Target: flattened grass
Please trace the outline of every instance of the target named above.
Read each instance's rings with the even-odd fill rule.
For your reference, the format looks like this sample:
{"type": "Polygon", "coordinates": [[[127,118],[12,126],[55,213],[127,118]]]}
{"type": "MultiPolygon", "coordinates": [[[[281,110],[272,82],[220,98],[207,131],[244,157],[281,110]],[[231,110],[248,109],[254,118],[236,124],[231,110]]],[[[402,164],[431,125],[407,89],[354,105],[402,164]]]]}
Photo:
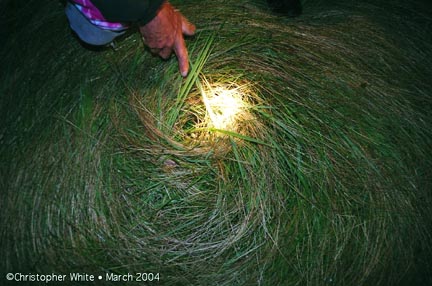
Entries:
{"type": "MultiPolygon", "coordinates": [[[[430,282],[427,258],[431,251],[431,121],[430,68],[431,42],[427,40],[430,18],[422,11],[387,3],[334,4],[305,1],[305,15],[296,19],[286,19],[271,15],[262,2],[242,1],[234,3],[192,1],[178,6],[200,28],[196,37],[189,40],[192,69],[187,79],[179,77],[175,59],[163,62],[144,52],[138,35],[132,33],[121,40],[117,51],[106,49],[97,52],[84,50],[70,35],[59,3],[48,3],[35,12],[39,17],[23,28],[13,24],[15,31],[1,51],[6,65],[1,78],[1,200],[1,233],[2,269],[7,272],[69,273],[75,271],[93,273],[159,272],[162,285],[391,285],[430,282]],[[245,104],[234,128],[226,130],[210,125],[202,90],[214,86],[244,88],[245,104]],[[23,49],[27,39],[32,39],[34,49],[23,49]],[[402,11],[415,16],[405,19],[402,11]]],[[[13,12],[6,20],[14,24],[13,12]]],[[[37,4],[29,1],[29,9],[37,4]]]]}

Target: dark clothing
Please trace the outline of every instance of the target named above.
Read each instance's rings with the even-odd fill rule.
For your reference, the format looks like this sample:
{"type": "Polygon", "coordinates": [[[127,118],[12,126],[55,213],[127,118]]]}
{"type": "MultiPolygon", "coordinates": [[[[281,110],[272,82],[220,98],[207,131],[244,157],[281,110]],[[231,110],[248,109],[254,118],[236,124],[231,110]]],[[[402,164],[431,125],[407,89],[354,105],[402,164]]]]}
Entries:
{"type": "Polygon", "coordinates": [[[141,26],[145,25],[155,17],[160,7],[165,0],[69,0],[66,6],[65,11],[72,29],[83,42],[92,45],[104,45],[110,43],[117,37],[123,34],[130,24],[135,23],[141,26]]]}
{"type": "Polygon", "coordinates": [[[162,4],[163,4],[164,0],[90,0],[100,11],[106,20],[113,22],[121,22],[125,23],[136,22],[140,25],[145,25],[156,16],[158,10],[162,4]]]}

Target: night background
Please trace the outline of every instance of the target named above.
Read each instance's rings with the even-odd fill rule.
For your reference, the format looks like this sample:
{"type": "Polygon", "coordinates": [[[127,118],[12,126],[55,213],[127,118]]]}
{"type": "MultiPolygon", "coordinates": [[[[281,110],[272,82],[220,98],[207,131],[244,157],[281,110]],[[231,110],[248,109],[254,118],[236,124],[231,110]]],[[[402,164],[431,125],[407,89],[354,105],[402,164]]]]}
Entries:
{"type": "Polygon", "coordinates": [[[71,31],[64,10],[65,1],[0,0],[0,62],[0,285],[131,285],[144,283],[106,281],[105,274],[156,273],[148,285],[432,285],[432,10],[431,1],[335,1],[303,0],[303,14],[293,18],[272,11],[265,0],[170,1],[198,28],[195,36],[186,38],[192,70],[186,79],[180,76],[176,57],[164,61],[149,52],[135,28],[115,41],[115,47],[92,48],[81,44],[71,31]],[[7,282],[7,273],[38,274],[66,274],[78,272],[105,276],[100,282],[7,282]]]}

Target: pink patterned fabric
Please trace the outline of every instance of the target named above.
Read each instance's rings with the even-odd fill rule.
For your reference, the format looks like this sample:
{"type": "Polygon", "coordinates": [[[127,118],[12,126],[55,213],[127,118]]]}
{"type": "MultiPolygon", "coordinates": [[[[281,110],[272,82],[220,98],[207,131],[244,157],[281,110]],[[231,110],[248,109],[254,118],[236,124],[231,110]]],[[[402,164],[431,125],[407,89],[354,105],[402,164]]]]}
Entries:
{"type": "Polygon", "coordinates": [[[92,4],[90,0],[72,0],[72,1],[77,8],[82,12],[85,17],[89,19],[90,22],[99,27],[103,29],[118,31],[121,30],[128,28],[127,26],[121,23],[109,22],[105,19],[99,10],[92,4]]]}

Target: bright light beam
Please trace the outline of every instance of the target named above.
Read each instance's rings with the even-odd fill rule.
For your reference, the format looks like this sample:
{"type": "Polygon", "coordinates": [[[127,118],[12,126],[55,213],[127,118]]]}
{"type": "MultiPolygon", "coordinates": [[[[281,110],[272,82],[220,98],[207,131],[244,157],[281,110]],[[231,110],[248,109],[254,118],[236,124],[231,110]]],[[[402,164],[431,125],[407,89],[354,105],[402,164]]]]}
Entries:
{"type": "Polygon", "coordinates": [[[244,103],[238,89],[228,89],[221,87],[217,87],[215,88],[210,88],[206,91],[202,89],[203,102],[204,102],[208,115],[209,115],[212,127],[224,130],[235,131],[236,127],[236,123],[239,116],[245,104],[244,103]]]}

